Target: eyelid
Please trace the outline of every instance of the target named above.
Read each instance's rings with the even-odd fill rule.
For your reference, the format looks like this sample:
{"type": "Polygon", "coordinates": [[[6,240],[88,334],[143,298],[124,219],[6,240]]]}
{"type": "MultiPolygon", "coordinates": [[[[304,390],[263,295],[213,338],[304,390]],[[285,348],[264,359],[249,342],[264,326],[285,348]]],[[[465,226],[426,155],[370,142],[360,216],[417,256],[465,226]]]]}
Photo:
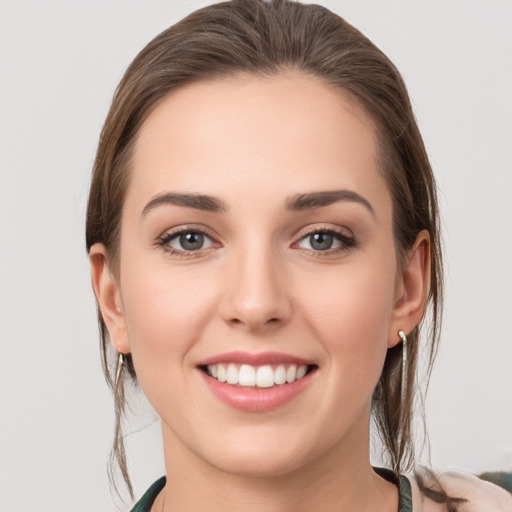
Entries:
{"type": "Polygon", "coordinates": [[[170,254],[185,257],[194,257],[199,256],[213,247],[221,245],[216,235],[214,235],[210,229],[203,225],[193,224],[187,224],[165,229],[156,239],[155,244],[170,254]],[[170,246],[169,242],[184,233],[193,233],[198,233],[210,239],[212,243],[211,246],[192,251],[188,251],[184,249],[180,249],[170,246]]]}
{"type": "Polygon", "coordinates": [[[212,230],[204,225],[191,223],[192,224],[181,224],[173,227],[167,228],[156,238],[161,238],[167,236],[175,235],[185,232],[197,232],[208,236],[215,239],[218,238],[212,231],[212,230]]]}
{"type": "MultiPolygon", "coordinates": [[[[156,239],[155,244],[171,255],[191,258],[200,256],[213,248],[222,246],[218,236],[211,231],[208,227],[198,224],[185,224],[166,229],[156,239]],[[175,248],[169,245],[170,241],[182,234],[192,232],[198,233],[210,239],[213,244],[207,247],[189,251],[188,250],[175,248]]],[[[341,244],[341,246],[327,249],[322,251],[318,250],[298,247],[301,249],[319,256],[343,252],[353,247],[357,244],[355,237],[352,231],[344,226],[328,224],[313,224],[300,229],[293,237],[295,241],[291,245],[292,248],[296,248],[300,242],[315,233],[325,233],[333,235],[341,244]]]]}
{"type": "Polygon", "coordinates": [[[323,251],[298,247],[302,249],[320,256],[343,252],[355,246],[357,242],[352,231],[344,226],[320,224],[314,224],[301,229],[294,238],[296,242],[293,242],[292,247],[296,246],[308,237],[316,233],[326,233],[334,236],[342,243],[341,247],[330,248],[323,251]]]}
{"type": "Polygon", "coordinates": [[[294,237],[297,241],[309,235],[319,232],[326,232],[336,234],[343,236],[347,238],[355,238],[353,232],[348,228],[344,226],[330,224],[320,223],[316,223],[304,227],[297,231],[294,237]]]}

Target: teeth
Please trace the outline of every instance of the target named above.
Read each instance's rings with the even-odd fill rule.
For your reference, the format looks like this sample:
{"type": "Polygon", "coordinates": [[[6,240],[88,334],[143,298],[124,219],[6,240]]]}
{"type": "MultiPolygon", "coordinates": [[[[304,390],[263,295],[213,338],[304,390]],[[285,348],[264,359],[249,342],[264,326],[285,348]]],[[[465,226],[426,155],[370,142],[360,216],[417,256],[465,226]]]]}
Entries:
{"type": "Polygon", "coordinates": [[[230,363],[228,364],[216,364],[207,366],[207,371],[210,376],[216,379],[220,382],[227,382],[228,384],[252,387],[266,388],[287,383],[292,383],[302,378],[306,375],[308,368],[307,364],[298,366],[294,365],[287,366],[282,364],[275,367],[269,365],[265,365],[257,367],[246,364],[238,365],[230,363]]]}
{"type": "Polygon", "coordinates": [[[289,367],[286,373],[286,381],[289,383],[291,383],[295,381],[296,379],[296,367],[297,366],[293,365],[289,367]]]}
{"type": "Polygon", "coordinates": [[[304,377],[307,371],[307,367],[303,365],[297,368],[296,376],[296,380],[298,380],[304,377]]]}
{"type": "Polygon", "coordinates": [[[226,376],[226,370],[224,366],[222,365],[218,365],[217,372],[217,378],[219,381],[220,382],[226,382],[227,377],[226,376]]]}
{"type": "Polygon", "coordinates": [[[228,384],[238,384],[239,378],[239,372],[235,365],[233,364],[229,364],[226,375],[227,376],[226,380],[228,384]]]}
{"type": "Polygon", "coordinates": [[[270,366],[262,366],[258,368],[256,375],[256,386],[264,388],[272,387],[274,384],[274,372],[270,366]]]}
{"type": "Polygon", "coordinates": [[[256,386],[256,372],[254,368],[249,365],[245,364],[240,367],[239,378],[239,384],[242,386],[256,386]]]}
{"type": "Polygon", "coordinates": [[[280,385],[285,383],[286,381],[286,370],[284,366],[280,364],[275,371],[274,376],[274,378],[275,384],[280,385]]]}

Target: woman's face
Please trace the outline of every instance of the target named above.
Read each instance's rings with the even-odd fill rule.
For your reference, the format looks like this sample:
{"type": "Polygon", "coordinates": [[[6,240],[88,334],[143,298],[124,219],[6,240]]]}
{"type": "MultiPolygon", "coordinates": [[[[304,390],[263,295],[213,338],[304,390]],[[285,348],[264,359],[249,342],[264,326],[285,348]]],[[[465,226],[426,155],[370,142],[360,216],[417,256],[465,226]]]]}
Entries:
{"type": "Polygon", "coordinates": [[[374,130],[366,115],[348,98],[309,76],[289,73],[268,78],[242,77],[193,84],[171,94],[155,109],[139,130],[122,217],[119,278],[113,286],[118,317],[108,327],[118,349],[132,354],[140,385],[162,420],[165,447],[180,466],[206,463],[227,472],[251,475],[280,475],[333,456],[349,458],[367,449],[370,400],[377,383],[388,347],[398,342],[395,310],[403,292],[397,272],[392,225],[392,203],[388,187],[380,172],[374,130]]]}

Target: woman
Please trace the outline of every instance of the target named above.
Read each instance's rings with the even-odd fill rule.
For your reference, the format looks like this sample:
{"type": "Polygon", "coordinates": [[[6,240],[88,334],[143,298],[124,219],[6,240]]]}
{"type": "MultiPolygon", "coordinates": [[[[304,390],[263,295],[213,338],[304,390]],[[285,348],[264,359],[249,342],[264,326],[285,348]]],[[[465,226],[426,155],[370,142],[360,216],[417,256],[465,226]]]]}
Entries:
{"type": "Polygon", "coordinates": [[[403,82],[391,62],[359,32],[326,9],[284,1],[268,2],[250,0],[219,4],[200,10],[158,36],[138,55],[122,79],[103,130],[96,159],[87,215],[87,244],[98,305],[105,371],[116,397],[117,423],[114,452],[129,485],[120,424],[124,409],[124,386],[128,379],[136,380],[161,418],[167,478],[158,481],[134,510],[383,510],[435,510],[489,506],[507,508],[511,497],[496,488],[453,478],[439,482],[430,474],[409,479],[400,475],[414,468],[411,422],[420,328],[425,311],[429,306],[433,322],[430,337],[425,336],[431,365],[436,351],[442,292],[442,270],[435,183],[403,82]],[[373,468],[369,462],[370,413],[379,427],[392,471],[373,468]],[[483,498],[471,498],[483,489],[483,498]]]}

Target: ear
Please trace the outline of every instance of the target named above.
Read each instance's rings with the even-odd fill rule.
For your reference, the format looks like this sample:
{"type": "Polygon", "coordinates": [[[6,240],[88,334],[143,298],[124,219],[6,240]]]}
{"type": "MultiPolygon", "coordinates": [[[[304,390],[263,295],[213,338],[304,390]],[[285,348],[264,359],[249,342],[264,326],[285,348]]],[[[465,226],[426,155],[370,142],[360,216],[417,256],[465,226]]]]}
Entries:
{"type": "Polygon", "coordinates": [[[126,324],[119,287],[116,280],[108,267],[107,260],[107,252],[104,245],[97,243],[92,246],[89,252],[89,258],[91,270],[92,283],[97,302],[108,331],[112,343],[117,351],[126,354],[130,352],[130,346],[128,338],[126,324]]]}
{"type": "Polygon", "coordinates": [[[401,329],[407,334],[417,326],[423,317],[430,286],[430,238],[427,230],[422,230],[418,235],[412,248],[408,253],[403,272],[398,276],[395,290],[394,305],[388,338],[388,347],[395,346],[400,340],[398,333],[401,329]]]}

